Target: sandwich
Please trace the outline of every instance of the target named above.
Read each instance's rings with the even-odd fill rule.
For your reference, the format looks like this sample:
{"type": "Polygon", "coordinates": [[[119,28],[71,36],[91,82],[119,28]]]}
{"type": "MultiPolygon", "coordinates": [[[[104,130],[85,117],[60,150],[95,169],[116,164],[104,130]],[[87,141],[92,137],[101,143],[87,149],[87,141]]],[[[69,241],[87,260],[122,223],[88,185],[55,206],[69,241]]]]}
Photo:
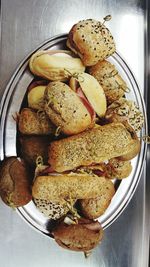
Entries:
{"type": "Polygon", "coordinates": [[[121,123],[111,123],[105,125],[90,129],[82,133],[56,141],[52,142],[49,147],[49,157],[48,162],[53,170],[57,172],[62,172],[75,169],[81,166],[86,166],[93,165],[118,157],[125,157],[125,160],[129,160],[135,157],[138,153],[140,149],[140,143],[133,129],[129,127],[127,128],[121,123]]]}
{"type": "Polygon", "coordinates": [[[120,75],[117,70],[115,66],[111,63],[108,61],[104,60],[99,62],[93,66],[89,67],[88,70],[89,74],[90,74],[97,79],[97,80],[102,87],[105,93],[108,105],[117,100],[121,97],[124,96],[125,92],[128,92],[129,90],[126,83],[120,75]]]}
{"type": "Polygon", "coordinates": [[[37,176],[33,184],[32,190],[32,194],[33,198],[48,200],[53,201],[65,200],[74,199],[88,199],[97,197],[101,194],[106,190],[108,186],[113,186],[113,184],[111,180],[107,179],[104,177],[99,177],[96,175],[86,173],[82,174],[78,173],[74,173],[70,172],[71,173],[57,174],[53,174],[37,176]]]}
{"type": "Polygon", "coordinates": [[[69,82],[69,84],[72,90],[73,90],[83,99],[81,100],[86,99],[86,100],[94,110],[98,117],[104,117],[104,116],[106,112],[106,97],[104,91],[102,87],[95,78],[87,73],[81,73],[80,75],[76,76],[77,77],[72,76],[69,82]]]}
{"type": "Polygon", "coordinates": [[[80,58],[79,58],[71,52],[70,51],[62,50],[48,50],[44,51],[38,51],[31,56],[29,63],[30,71],[35,75],[51,81],[67,81],[73,73],[80,73],[85,71],[85,67],[82,62],[80,58]]]}
{"type": "Polygon", "coordinates": [[[70,250],[79,251],[87,251],[91,250],[97,246],[100,242],[103,236],[103,231],[101,226],[99,222],[92,219],[88,220],[84,218],[89,216],[83,216],[84,205],[82,202],[84,200],[90,201],[92,199],[96,201],[98,197],[105,197],[110,200],[106,202],[110,203],[115,191],[113,182],[105,177],[99,177],[93,174],[88,174],[87,172],[81,173],[73,172],[69,172],[61,174],[55,173],[50,173],[50,168],[47,176],[45,171],[35,178],[32,188],[32,195],[35,203],[38,209],[46,216],[52,219],[57,221],[53,229],[51,229],[51,233],[58,245],[62,247],[70,250]],[[74,207],[76,200],[80,201],[80,205],[82,204],[82,209],[77,206],[79,208],[74,207]]]}
{"type": "Polygon", "coordinates": [[[54,229],[52,233],[58,245],[66,249],[77,251],[81,252],[82,250],[84,252],[86,257],[90,254],[92,249],[96,247],[99,244],[103,237],[103,230],[99,222],[97,221],[90,220],[80,219],[77,224],[71,224],[69,225],[63,222],[59,223],[54,229]]]}
{"type": "Polygon", "coordinates": [[[121,160],[118,158],[112,158],[106,162],[102,162],[98,164],[94,164],[87,166],[82,166],[76,169],[76,172],[85,172],[92,173],[98,176],[103,176],[107,178],[108,179],[118,179],[120,180],[128,177],[130,174],[132,170],[132,168],[131,161],[127,160],[121,160]]]}
{"type": "Polygon", "coordinates": [[[80,57],[82,61],[85,66],[90,66],[94,65],[99,61],[101,61],[105,59],[111,55],[115,52],[115,45],[114,40],[112,35],[108,29],[104,24],[104,22],[102,23],[93,19],[88,19],[80,21],[72,27],[69,33],[67,41],[67,46],[75,53],[80,57]]]}
{"type": "Polygon", "coordinates": [[[88,128],[93,127],[95,122],[95,113],[93,109],[88,102],[88,101],[83,102],[80,96],[75,92],[66,84],[62,82],[50,82],[46,88],[45,91],[44,98],[45,104],[44,109],[46,113],[49,118],[56,126],[60,128],[60,131],[67,135],[70,135],[79,133],[87,129],[88,128]]]}

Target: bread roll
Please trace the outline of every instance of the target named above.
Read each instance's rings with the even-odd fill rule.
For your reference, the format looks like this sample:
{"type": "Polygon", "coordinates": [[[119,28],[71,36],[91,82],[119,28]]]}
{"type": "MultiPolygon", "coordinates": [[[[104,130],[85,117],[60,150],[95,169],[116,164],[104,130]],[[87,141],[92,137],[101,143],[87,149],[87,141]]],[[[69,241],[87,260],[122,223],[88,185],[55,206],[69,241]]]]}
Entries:
{"type": "Polygon", "coordinates": [[[57,244],[66,249],[72,250],[75,251],[82,251],[84,252],[89,251],[93,249],[99,244],[103,237],[103,230],[100,225],[99,222],[91,221],[84,223],[83,223],[79,221],[78,224],[70,225],[68,225],[62,222],[54,229],[53,233],[55,240],[57,244]]]}
{"type": "Polygon", "coordinates": [[[92,119],[87,109],[81,101],[79,97],[77,95],[69,86],[64,83],[60,82],[52,82],[46,87],[45,94],[45,111],[52,122],[61,129],[62,132],[68,135],[76,134],[85,130],[86,128],[91,127],[92,121],[92,119]]]}
{"type": "Polygon", "coordinates": [[[83,133],[53,142],[51,144],[49,147],[49,158],[48,162],[55,171],[59,172],[63,172],[68,170],[72,170],[80,166],[86,166],[90,165],[94,163],[99,163],[112,158],[117,157],[124,156],[131,152],[132,158],[136,156],[140,149],[140,143],[136,135],[133,135],[133,130],[131,133],[124,125],[120,123],[111,123],[106,125],[91,129],[83,133]]]}
{"type": "Polygon", "coordinates": [[[106,189],[112,182],[110,180],[106,179],[103,177],[99,177],[94,175],[82,174],[75,174],[70,173],[70,174],[55,175],[43,176],[38,176],[35,180],[32,189],[32,194],[34,198],[41,199],[49,200],[51,201],[63,199],[87,199],[96,197],[102,194],[106,189]]]}
{"type": "Polygon", "coordinates": [[[44,78],[53,81],[65,81],[69,79],[72,74],[84,72],[85,68],[81,60],[74,55],[69,51],[61,50],[48,50],[46,51],[38,51],[32,55],[31,60],[30,58],[29,65],[30,69],[33,74],[44,78]]]}
{"type": "Polygon", "coordinates": [[[128,91],[127,85],[118,72],[113,64],[105,60],[101,61],[100,60],[97,64],[89,68],[88,71],[92,76],[94,76],[102,87],[105,93],[108,105],[115,101],[117,100],[124,95],[126,91],[128,91]]]}
{"type": "Polygon", "coordinates": [[[83,93],[86,97],[88,101],[96,113],[99,117],[103,117],[105,115],[106,111],[106,99],[105,94],[103,89],[95,78],[87,73],[81,73],[76,79],[73,76],[70,80],[70,87],[73,88],[74,91],[79,88],[74,88],[77,81],[77,86],[81,86],[80,87],[83,93]],[[75,79],[76,80],[74,82],[73,79],[75,79]]]}
{"type": "Polygon", "coordinates": [[[99,60],[103,60],[111,55],[115,52],[115,44],[112,36],[110,32],[106,26],[99,21],[98,21],[91,19],[86,19],[88,20],[84,20],[80,21],[72,27],[69,33],[67,42],[67,46],[80,57],[82,61],[85,66],[91,66],[96,64],[99,60]]]}
{"type": "Polygon", "coordinates": [[[23,161],[20,162],[16,157],[11,157],[6,159],[5,159],[2,164],[0,171],[0,195],[2,199],[5,203],[6,204],[11,207],[14,208],[26,205],[32,198],[30,185],[29,183],[30,177],[26,167],[23,161]]]}

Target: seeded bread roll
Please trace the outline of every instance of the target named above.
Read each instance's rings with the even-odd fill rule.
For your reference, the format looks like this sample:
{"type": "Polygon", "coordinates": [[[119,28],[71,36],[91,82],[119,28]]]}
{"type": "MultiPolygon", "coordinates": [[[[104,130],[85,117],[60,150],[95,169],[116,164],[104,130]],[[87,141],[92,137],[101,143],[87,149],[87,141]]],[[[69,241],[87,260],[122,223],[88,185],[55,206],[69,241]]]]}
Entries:
{"type": "Polygon", "coordinates": [[[124,98],[120,98],[109,106],[106,113],[106,119],[110,121],[111,122],[115,122],[119,121],[123,123],[126,122],[133,128],[136,133],[137,133],[141,130],[144,123],[144,117],[138,106],[132,101],[128,100],[124,98]]]}
{"type": "Polygon", "coordinates": [[[100,194],[97,198],[89,199],[83,199],[79,201],[80,203],[81,210],[83,214],[86,218],[93,219],[95,219],[101,216],[105,211],[109,205],[115,193],[115,189],[113,184],[112,182],[105,188],[105,192],[104,190],[101,195],[100,194]]]}
{"type": "Polygon", "coordinates": [[[55,132],[55,128],[47,116],[44,111],[39,113],[29,108],[23,108],[19,116],[19,120],[18,124],[19,130],[22,134],[29,135],[45,135],[52,134],[55,132]]]}
{"type": "Polygon", "coordinates": [[[112,36],[110,32],[106,27],[105,25],[98,21],[92,19],[88,19],[79,22],[72,27],[69,33],[68,39],[67,42],[67,46],[74,52],[79,55],[82,61],[85,66],[91,66],[96,64],[99,60],[103,60],[111,55],[115,52],[115,44],[112,36]]]}
{"type": "Polygon", "coordinates": [[[65,215],[66,215],[69,210],[69,209],[65,201],[63,200],[59,201],[51,201],[43,199],[39,199],[35,198],[34,201],[34,202],[36,206],[39,210],[39,211],[43,213],[45,217],[49,217],[47,218],[55,220],[59,219],[65,215]]]}
{"type": "Polygon", "coordinates": [[[93,66],[88,69],[89,73],[97,79],[99,83],[102,87],[105,93],[108,105],[109,104],[110,104],[118,99],[123,96],[128,89],[126,83],[118,73],[114,65],[109,62],[105,60],[101,61],[100,61],[95,65],[93,66]]]}
{"type": "Polygon", "coordinates": [[[87,109],[81,101],[79,97],[69,86],[64,83],[60,82],[52,82],[46,87],[45,92],[45,110],[47,114],[50,119],[56,126],[60,127],[60,130],[64,133],[68,135],[76,134],[85,130],[86,128],[91,127],[92,119],[87,109]]]}
{"type": "Polygon", "coordinates": [[[87,199],[97,197],[105,192],[107,187],[112,183],[110,179],[106,179],[103,177],[99,177],[95,175],[83,174],[73,174],[72,173],[68,174],[43,176],[38,176],[35,180],[33,184],[32,191],[33,198],[43,199],[53,201],[65,199],[87,199]]]}
{"type": "Polygon", "coordinates": [[[99,163],[112,158],[127,155],[132,152],[132,158],[136,156],[140,149],[140,143],[136,135],[133,136],[133,132],[131,133],[123,124],[119,123],[111,123],[106,125],[97,127],[80,134],[56,141],[52,142],[49,148],[49,158],[48,162],[55,171],[59,172],[63,172],[68,170],[72,170],[80,166],[86,166],[90,165],[94,163],[99,163]]]}

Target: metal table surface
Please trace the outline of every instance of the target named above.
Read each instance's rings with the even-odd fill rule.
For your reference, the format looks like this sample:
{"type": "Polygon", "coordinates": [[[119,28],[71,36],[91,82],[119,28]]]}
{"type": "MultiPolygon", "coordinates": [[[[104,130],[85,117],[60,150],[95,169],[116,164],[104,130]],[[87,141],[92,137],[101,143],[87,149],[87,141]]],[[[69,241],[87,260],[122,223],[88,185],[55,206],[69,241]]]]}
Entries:
{"type": "MultiPolygon", "coordinates": [[[[90,18],[101,19],[108,14],[112,14],[112,21],[108,23],[116,41],[117,49],[123,57],[133,72],[144,96],[147,100],[147,83],[145,79],[148,74],[148,52],[145,35],[146,27],[146,1],[131,0],[127,1],[121,0],[110,1],[96,0],[76,0],[72,1],[68,0],[1,0],[1,53],[0,76],[0,96],[2,96],[6,85],[14,71],[23,58],[26,56],[42,42],[52,36],[62,33],[66,33],[75,22],[84,18],[90,18]]],[[[22,220],[15,211],[12,210],[0,201],[0,267],[42,267],[56,266],[74,267],[88,266],[97,267],[144,267],[148,266],[148,249],[149,235],[148,200],[149,181],[145,180],[149,169],[150,154],[148,150],[147,160],[139,185],[132,199],[127,207],[121,215],[110,227],[105,230],[105,236],[101,245],[96,248],[90,258],[85,259],[82,253],[70,252],[62,249],[56,245],[54,241],[34,230],[22,220]]]]}

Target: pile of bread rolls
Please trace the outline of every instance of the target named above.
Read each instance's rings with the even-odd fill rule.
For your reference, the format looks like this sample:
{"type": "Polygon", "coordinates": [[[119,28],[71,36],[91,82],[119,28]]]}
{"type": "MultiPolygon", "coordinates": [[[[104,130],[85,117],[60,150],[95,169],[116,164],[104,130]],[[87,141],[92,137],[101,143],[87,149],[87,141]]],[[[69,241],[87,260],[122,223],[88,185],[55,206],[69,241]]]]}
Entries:
{"type": "Polygon", "coordinates": [[[114,65],[107,59],[114,53],[116,48],[113,37],[108,28],[104,25],[111,16],[106,16],[102,22],[91,19],[83,20],[74,25],[69,32],[65,50],[54,50],[38,51],[31,56],[29,63],[30,70],[34,76],[32,83],[28,86],[26,94],[26,105],[21,109],[17,119],[18,135],[18,141],[21,148],[18,152],[19,160],[14,157],[5,159],[1,166],[0,183],[0,194],[3,201],[11,207],[19,207],[25,205],[32,199],[37,207],[46,217],[55,221],[51,234],[59,245],[67,249],[88,252],[98,245],[103,236],[103,230],[97,219],[106,211],[115,193],[114,179],[122,179],[128,177],[132,170],[131,160],[140,152],[140,141],[136,134],[142,127],[144,120],[141,112],[135,103],[126,99],[125,94],[128,90],[127,85],[114,65]]]}

